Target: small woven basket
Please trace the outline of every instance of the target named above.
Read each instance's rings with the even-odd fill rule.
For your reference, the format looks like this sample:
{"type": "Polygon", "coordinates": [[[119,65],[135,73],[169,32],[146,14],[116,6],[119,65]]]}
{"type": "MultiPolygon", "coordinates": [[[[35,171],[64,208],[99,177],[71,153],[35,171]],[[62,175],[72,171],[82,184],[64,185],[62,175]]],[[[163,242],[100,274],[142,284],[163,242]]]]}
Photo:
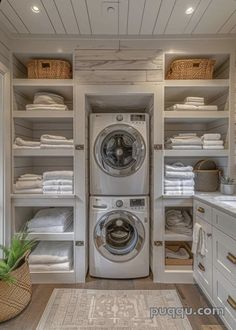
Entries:
{"type": "Polygon", "coordinates": [[[213,75],[214,65],[216,61],[211,59],[177,59],[172,62],[166,76],[166,79],[177,79],[181,80],[188,79],[212,79],[213,75]]]}
{"type": "Polygon", "coordinates": [[[207,192],[213,192],[218,190],[219,186],[219,182],[220,170],[216,168],[216,164],[211,160],[201,160],[195,164],[194,168],[195,178],[194,177],[195,183],[195,189],[196,191],[207,192]]]}
{"type": "Polygon", "coordinates": [[[29,252],[22,257],[21,262],[19,267],[13,271],[12,271],[11,275],[16,279],[15,283],[11,283],[9,284],[3,281],[0,281],[0,322],[6,321],[16,316],[24,310],[30,302],[32,294],[32,286],[29,268],[28,263],[28,258],[29,252]]]}
{"type": "Polygon", "coordinates": [[[70,62],[63,60],[41,59],[36,59],[29,61],[27,64],[28,74],[28,78],[31,79],[70,79],[72,75],[71,72],[71,66],[70,62]]]}

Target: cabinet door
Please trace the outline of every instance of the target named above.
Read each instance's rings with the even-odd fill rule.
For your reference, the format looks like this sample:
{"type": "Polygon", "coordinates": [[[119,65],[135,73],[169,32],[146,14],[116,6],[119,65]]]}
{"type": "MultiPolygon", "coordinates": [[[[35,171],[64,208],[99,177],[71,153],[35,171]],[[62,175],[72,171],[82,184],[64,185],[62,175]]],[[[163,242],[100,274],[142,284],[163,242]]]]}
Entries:
{"type": "Polygon", "coordinates": [[[202,227],[206,234],[206,247],[205,256],[203,256],[198,253],[194,256],[194,278],[198,284],[207,296],[210,301],[212,298],[212,271],[213,267],[212,256],[212,226],[203,220],[197,217],[196,216],[195,222],[199,223],[202,227]]]}
{"type": "Polygon", "coordinates": [[[194,200],[194,212],[195,216],[204,220],[210,224],[212,224],[212,208],[208,205],[197,200],[194,200]]]}

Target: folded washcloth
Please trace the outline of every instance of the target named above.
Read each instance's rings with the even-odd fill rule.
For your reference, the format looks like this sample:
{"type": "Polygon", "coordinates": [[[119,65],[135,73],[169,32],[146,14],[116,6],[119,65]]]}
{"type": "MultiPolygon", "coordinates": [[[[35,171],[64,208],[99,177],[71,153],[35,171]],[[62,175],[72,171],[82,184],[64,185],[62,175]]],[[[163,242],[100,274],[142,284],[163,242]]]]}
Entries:
{"type": "Polygon", "coordinates": [[[64,105],[64,98],[60,95],[52,93],[44,92],[39,92],[34,94],[34,99],[33,103],[36,104],[60,104],[64,105]]]}
{"type": "Polygon", "coordinates": [[[203,145],[203,149],[208,150],[220,150],[224,149],[224,146],[222,145],[203,145]]]}
{"type": "Polygon", "coordinates": [[[169,171],[186,172],[190,171],[191,172],[193,171],[193,167],[191,166],[186,166],[182,163],[181,162],[177,162],[171,165],[167,165],[166,163],[165,168],[165,170],[169,171]]]}
{"type": "Polygon", "coordinates": [[[72,246],[71,242],[65,241],[40,241],[39,243],[29,256],[29,263],[32,264],[37,264],[58,263],[62,263],[70,261],[72,258],[73,253],[72,252],[72,246]]]}
{"type": "Polygon", "coordinates": [[[43,182],[43,186],[55,186],[53,185],[58,186],[73,186],[73,180],[47,180],[43,182]]]}
{"type": "Polygon", "coordinates": [[[220,140],[221,138],[221,134],[217,133],[207,133],[209,134],[205,134],[200,138],[203,140],[220,140]]]}
{"type": "Polygon", "coordinates": [[[33,272],[46,272],[59,271],[61,272],[66,271],[70,271],[72,267],[72,261],[67,261],[69,262],[60,263],[36,264],[29,264],[30,271],[33,272]]]}
{"type": "Polygon", "coordinates": [[[164,185],[165,187],[172,186],[170,187],[175,186],[175,187],[182,186],[180,187],[187,186],[185,187],[190,186],[194,186],[194,180],[192,179],[186,179],[180,180],[182,179],[178,179],[172,178],[174,179],[169,178],[165,178],[164,181],[164,185]]]}
{"type": "Polygon", "coordinates": [[[53,207],[55,208],[45,208],[38,211],[34,216],[28,223],[28,228],[34,227],[57,226],[64,226],[68,221],[70,222],[71,220],[73,215],[73,211],[69,208],[57,207],[53,207]]]}
{"type": "Polygon", "coordinates": [[[17,181],[15,185],[15,189],[17,190],[30,189],[38,188],[42,188],[42,180],[28,180],[24,181],[24,180],[22,181],[17,181]]]}
{"type": "Polygon", "coordinates": [[[30,147],[38,147],[40,146],[40,142],[35,141],[31,141],[25,140],[19,137],[18,136],[15,140],[15,145],[19,146],[30,147]]]}
{"type": "Polygon", "coordinates": [[[43,173],[43,179],[44,181],[49,180],[60,179],[60,180],[64,179],[73,180],[73,175],[74,175],[73,171],[48,171],[43,173]]]}

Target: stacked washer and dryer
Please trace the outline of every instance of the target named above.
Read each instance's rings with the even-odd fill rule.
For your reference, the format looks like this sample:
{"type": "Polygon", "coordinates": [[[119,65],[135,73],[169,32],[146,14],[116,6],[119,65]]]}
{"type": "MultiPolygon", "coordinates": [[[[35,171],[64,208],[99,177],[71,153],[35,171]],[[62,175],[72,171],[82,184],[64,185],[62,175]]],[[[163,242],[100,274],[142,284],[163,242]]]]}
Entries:
{"type": "Polygon", "coordinates": [[[148,114],[130,113],[98,113],[90,115],[90,231],[90,250],[89,261],[90,275],[95,277],[110,278],[134,278],[148,276],[149,272],[149,161],[149,118],[148,114]]]}

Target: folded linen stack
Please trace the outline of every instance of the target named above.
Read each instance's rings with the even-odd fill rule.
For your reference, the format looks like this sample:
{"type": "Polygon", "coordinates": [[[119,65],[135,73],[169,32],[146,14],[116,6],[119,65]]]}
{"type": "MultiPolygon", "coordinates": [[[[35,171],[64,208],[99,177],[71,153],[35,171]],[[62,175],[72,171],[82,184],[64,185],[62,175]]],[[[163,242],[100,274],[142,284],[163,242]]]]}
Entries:
{"type": "Polygon", "coordinates": [[[204,134],[201,138],[203,145],[203,149],[211,150],[220,149],[224,149],[223,140],[221,140],[221,134],[215,133],[212,133],[208,134],[204,134]]]}
{"type": "Polygon", "coordinates": [[[73,194],[73,171],[51,171],[43,173],[43,193],[46,194],[73,194]]]}
{"type": "Polygon", "coordinates": [[[15,143],[13,145],[13,149],[39,149],[40,147],[40,142],[35,141],[31,141],[25,140],[19,137],[18,136],[15,140],[15,143]]]}
{"type": "Polygon", "coordinates": [[[193,227],[192,216],[187,210],[183,209],[184,210],[173,209],[172,210],[168,210],[166,213],[166,228],[171,231],[176,233],[185,235],[190,236],[192,236],[193,231],[192,230],[193,227]]]}
{"type": "Polygon", "coordinates": [[[42,185],[42,177],[41,175],[33,174],[25,174],[20,176],[14,186],[14,191],[15,193],[28,194],[40,194],[43,192],[42,185]]]}
{"type": "Polygon", "coordinates": [[[42,135],[40,140],[41,142],[41,148],[45,149],[62,148],[73,148],[73,143],[74,143],[73,139],[66,139],[66,137],[60,136],[56,136],[47,134],[43,134],[45,135],[42,135]]]}
{"type": "Polygon", "coordinates": [[[194,179],[193,167],[191,166],[185,166],[181,163],[175,163],[172,165],[165,165],[165,170],[164,189],[164,193],[167,195],[186,195],[190,196],[194,194],[194,182],[193,177],[194,179]]]}
{"type": "Polygon", "coordinates": [[[218,110],[218,106],[216,105],[205,105],[204,98],[202,97],[195,97],[189,96],[184,99],[184,104],[175,104],[172,106],[167,108],[166,110],[169,111],[186,111],[184,110],[191,111],[197,111],[195,110],[203,111],[201,110],[210,111],[216,111],[218,110]]]}
{"type": "Polygon", "coordinates": [[[195,150],[202,149],[202,143],[201,138],[200,138],[195,134],[197,133],[179,133],[179,134],[167,139],[166,142],[166,146],[168,149],[185,150],[195,150]]]}
{"type": "Polygon", "coordinates": [[[41,232],[39,233],[46,232],[65,232],[67,228],[68,228],[72,225],[73,219],[73,211],[69,208],[65,208],[59,207],[61,208],[47,208],[39,210],[32,219],[28,222],[27,226],[29,232],[41,232]]]}
{"type": "Polygon", "coordinates": [[[40,241],[36,248],[32,252],[29,257],[29,266],[31,271],[70,271],[72,267],[72,261],[73,255],[71,242],[63,241],[58,242],[56,241],[40,241]]]}
{"type": "Polygon", "coordinates": [[[52,93],[43,92],[39,92],[34,95],[34,99],[33,104],[27,104],[26,106],[26,110],[50,110],[48,111],[54,110],[58,111],[59,110],[65,111],[69,109],[67,107],[64,103],[64,99],[62,96],[52,93]]]}

